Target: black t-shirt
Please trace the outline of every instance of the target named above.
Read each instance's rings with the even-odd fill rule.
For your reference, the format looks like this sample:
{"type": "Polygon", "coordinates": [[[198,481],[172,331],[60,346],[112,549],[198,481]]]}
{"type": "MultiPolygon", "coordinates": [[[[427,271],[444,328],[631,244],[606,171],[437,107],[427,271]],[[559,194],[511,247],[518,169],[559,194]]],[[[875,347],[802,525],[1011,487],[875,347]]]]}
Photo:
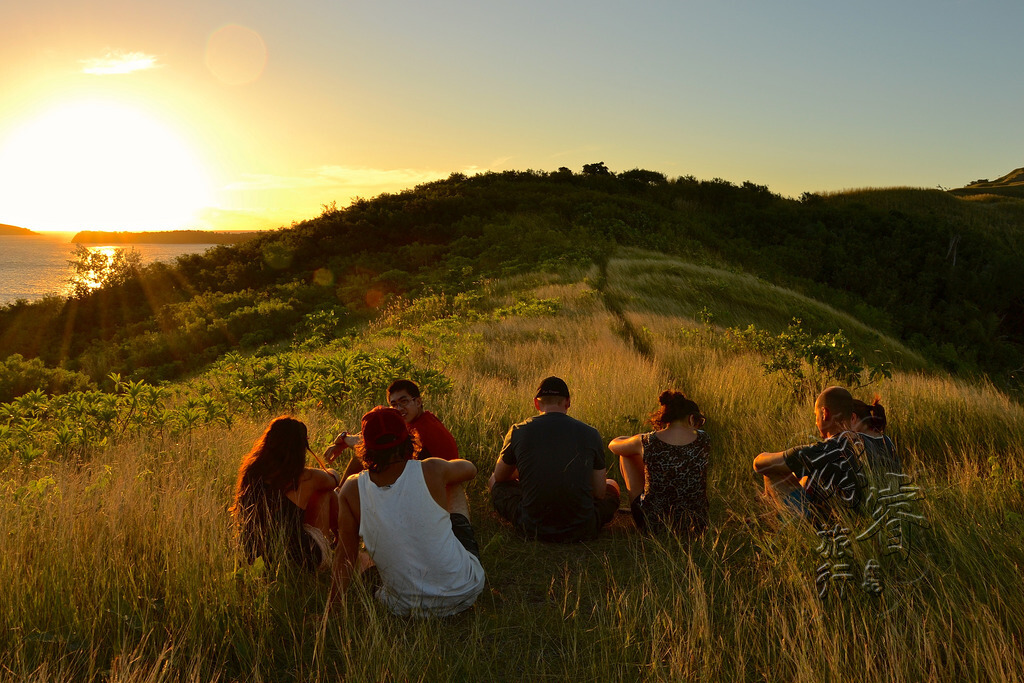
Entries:
{"type": "Polygon", "coordinates": [[[863,462],[877,475],[883,475],[887,473],[902,473],[902,464],[894,443],[887,435],[876,436],[861,433],[857,433],[863,447],[863,462]]]}
{"type": "Polygon", "coordinates": [[[511,427],[505,437],[500,457],[505,464],[517,469],[522,493],[522,526],[526,533],[543,538],[570,536],[586,527],[596,527],[593,492],[593,471],[605,469],[603,441],[596,429],[563,413],[547,412],[530,418],[511,427]]]}
{"type": "Polygon", "coordinates": [[[805,489],[813,502],[824,502],[836,495],[848,508],[857,508],[861,501],[864,482],[854,445],[846,432],[818,443],[791,448],[784,453],[785,463],[797,478],[808,477],[805,489]]]}

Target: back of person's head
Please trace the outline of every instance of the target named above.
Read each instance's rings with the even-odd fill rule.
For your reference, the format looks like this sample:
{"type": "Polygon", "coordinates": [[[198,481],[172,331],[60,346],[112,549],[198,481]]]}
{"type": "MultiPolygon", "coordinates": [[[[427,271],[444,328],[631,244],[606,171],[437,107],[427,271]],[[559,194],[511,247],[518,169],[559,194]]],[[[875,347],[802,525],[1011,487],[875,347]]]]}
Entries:
{"type": "Polygon", "coordinates": [[[816,408],[823,407],[827,408],[832,418],[836,420],[844,420],[848,419],[853,415],[854,399],[848,390],[842,387],[836,386],[832,386],[821,392],[815,403],[816,408]]]}
{"type": "Polygon", "coordinates": [[[296,489],[301,475],[305,467],[305,454],[308,447],[308,433],[304,423],[289,416],[281,416],[271,422],[242,461],[239,470],[234,503],[231,510],[237,517],[255,508],[262,508],[268,506],[268,493],[281,493],[296,489]]]}
{"type": "Polygon", "coordinates": [[[420,389],[414,382],[408,379],[399,379],[392,382],[387,389],[387,393],[389,396],[394,393],[401,391],[405,391],[411,398],[416,398],[420,397],[420,389]]]}
{"type": "Polygon", "coordinates": [[[562,406],[571,399],[568,387],[564,380],[555,376],[550,376],[541,381],[534,398],[543,406],[562,406]]]}
{"type": "Polygon", "coordinates": [[[659,428],[665,428],[674,422],[686,419],[693,415],[695,427],[699,428],[704,424],[705,419],[696,403],[681,392],[672,390],[666,390],[661,393],[658,399],[660,407],[650,417],[650,423],[659,428]]]}
{"type": "Polygon", "coordinates": [[[361,424],[362,441],[357,447],[356,452],[367,470],[374,473],[379,472],[392,463],[412,458],[416,450],[416,445],[405,421],[399,412],[393,408],[378,406],[364,415],[361,424]]]}
{"type": "Polygon", "coordinates": [[[853,405],[853,413],[860,422],[862,427],[872,431],[881,433],[885,431],[887,424],[885,409],[880,402],[880,397],[876,395],[872,404],[868,404],[859,400],[854,400],[853,405]]]}

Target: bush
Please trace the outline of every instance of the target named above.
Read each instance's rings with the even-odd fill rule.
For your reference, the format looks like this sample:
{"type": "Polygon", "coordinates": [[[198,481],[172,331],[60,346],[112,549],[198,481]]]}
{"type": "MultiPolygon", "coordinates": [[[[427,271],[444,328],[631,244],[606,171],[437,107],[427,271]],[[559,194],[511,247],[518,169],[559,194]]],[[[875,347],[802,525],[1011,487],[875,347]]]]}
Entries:
{"type": "Polygon", "coordinates": [[[729,328],[727,333],[738,346],[751,349],[768,357],[762,364],[767,375],[778,374],[797,395],[813,395],[831,384],[839,384],[854,389],[868,385],[884,377],[891,377],[891,363],[869,365],[852,347],[842,331],[814,335],[804,329],[801,318],[793,318],[787,331],[774,335],[751,324],[745,329],[729,328]]]}
{"type": "Polygon", "coordinates": [[[85,391],[95,387],[92,381],[85,375],[60,368],[47,368],[40,359],[25,360],[20,354],[13,354],[0,363],[0,403],[9,402],[25,394],[38,390],[48,394],[58,394],[76,391],[85,391]]]}

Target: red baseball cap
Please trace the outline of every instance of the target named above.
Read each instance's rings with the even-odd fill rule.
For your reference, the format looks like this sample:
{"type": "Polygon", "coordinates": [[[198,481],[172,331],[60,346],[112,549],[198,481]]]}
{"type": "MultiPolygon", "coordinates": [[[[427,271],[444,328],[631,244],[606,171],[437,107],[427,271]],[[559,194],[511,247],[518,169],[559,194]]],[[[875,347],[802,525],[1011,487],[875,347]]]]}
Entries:
{"type": "Polygon", "coordinates": [[[361,422],[361,429],[364,448],[368,450],[385,450],[396,446],[402,443],[410,437],[407,425],[399,412],[394,408],[378,406],[364,415],[361,422]]]}

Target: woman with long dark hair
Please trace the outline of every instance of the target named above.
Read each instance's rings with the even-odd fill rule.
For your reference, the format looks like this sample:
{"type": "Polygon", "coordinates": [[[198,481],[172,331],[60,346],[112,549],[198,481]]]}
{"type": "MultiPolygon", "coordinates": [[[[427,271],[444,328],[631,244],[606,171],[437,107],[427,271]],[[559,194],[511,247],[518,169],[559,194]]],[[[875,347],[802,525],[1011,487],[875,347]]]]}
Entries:
{"type": "MultiPolygon", "coordinates": [[[[280,561],[283,555],[300,566],[309,569],[323,569],[330,566],[333,555],[331,548],[337,529],[338,501],[335,491],[340,482],[336,471],[305,467],[306,452],[310,451],[307,428],[301,421],[288,416],[281,416],[272,421],[242,461],[239,471],[234,502],[231,511],[235,519],[242,547],[250,562],[261,556],[268,562],[280,561]]],[[[345,437],[344,433],[325,451],[325,458],[345,437]]]]}
{"type": "Polygon", "coordinates": [[[615,437],[609,444],[609,449],[618,456],[629,494],[631,511],[637,527],[642,530],[654,530],[664,526],[680,532],[700,533],[706,528],[708,520],[708,505],[706,481],[710,441],[708,435],[701,428],[705,419],[696,403],[678,391],[663,391],[659,397],[660,408],[651,415],[650,422],[657,430],[630,436],[615,437]]]}

